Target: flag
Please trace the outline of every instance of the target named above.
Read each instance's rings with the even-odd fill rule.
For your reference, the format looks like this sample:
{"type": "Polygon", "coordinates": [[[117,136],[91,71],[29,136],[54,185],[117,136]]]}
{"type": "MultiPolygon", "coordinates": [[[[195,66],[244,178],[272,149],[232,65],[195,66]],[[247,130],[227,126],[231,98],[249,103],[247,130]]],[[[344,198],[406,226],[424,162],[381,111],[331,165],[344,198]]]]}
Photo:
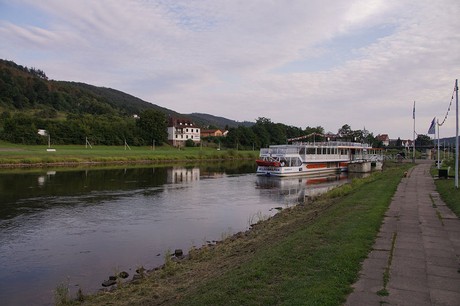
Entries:
{"type": "Polygon", "coordinates": [[[435,134],[435,121],[436,117],[434,117],[431,123],[427,133],[430,134],[435,134]]]}
{"type": "Polygon", "coordinates": [[[413,111],[413,119],[415,119],[415,102],[414,100],[413,111]]]}

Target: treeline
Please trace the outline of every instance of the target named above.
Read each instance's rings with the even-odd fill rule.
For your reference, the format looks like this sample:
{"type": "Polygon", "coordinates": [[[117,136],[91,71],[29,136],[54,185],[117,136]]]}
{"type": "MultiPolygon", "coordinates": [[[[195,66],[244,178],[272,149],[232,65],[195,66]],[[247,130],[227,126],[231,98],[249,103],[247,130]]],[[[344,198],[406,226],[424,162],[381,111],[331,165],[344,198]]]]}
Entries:
{"type": "Polygon", "coordinates": [[[132,118],[126,118],[110,115],[69,115],[67,119],[61,120],[44,119],[24,114],[16,114],[12,116],[7,113],[3,113],[1,119],[3,128],[0,132],[0,139],[14,143],[29,144],[46,144],[48,141],[48,137],[44,137],[38,133],[39,129],[45,130],[47,135],[50,137],[53,144],[85,144],[87,138],[91,144],[102,145],[123,145],[125,141],[131,145],[137,146],[150,145],[154,139],[158,145],[167,142],[167,127],[165,114],[152,110],[145,110],[138,119],[132,118]]]}
{"type": "Polygon", "coordinates": [[[268,118],[260,117],[253,126],[248,127],[244,126],[240,126],[236,128],[230,128],[227,137],[207,137],[205,140],[216,143],[220,143],[229,148],[257,149],[271,145],[282,144],[286,144],[289,139],[305,136],[309,136],[304,141],[314,141],[318,142],[330,140],[355,141],[368,143],[375,147],[383,147],[382,142],[376,139],[373,134],[365,130],[352,130],[350,126],[346,124],[335,133],[325,133],[324,128],[320,126],[314,127],[307,126],[305,129],[298,127],[290,126],[280,123],[274,123],[268,118]]]}

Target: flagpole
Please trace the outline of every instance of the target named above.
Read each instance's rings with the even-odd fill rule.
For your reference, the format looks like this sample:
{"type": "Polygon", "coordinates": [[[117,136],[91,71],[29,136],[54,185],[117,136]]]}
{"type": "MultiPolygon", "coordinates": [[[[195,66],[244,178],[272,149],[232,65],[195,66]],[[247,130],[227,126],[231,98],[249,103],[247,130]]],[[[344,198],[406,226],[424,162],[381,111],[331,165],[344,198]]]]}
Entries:
{"type": "Polygon", "coordinates": [[[415,102],[414,100],[413,109],[413,161],[415,164],[415,102]]]}
{"type": "Polygon", "coordinates": [[[437,121],[437,152],[437,169],[440,169],[440,134],[439,136],[440,131],[439,120],[435,120],[437,121]]]}
{"type": "Polygon", "coordinates": [[[456,100],[456,137],[455,164],[455,186],[458,190],[459,184],[458,180],[459,172],[459,127],[458,108],[458,80],[457,78],[455,82],[456,100]]]}

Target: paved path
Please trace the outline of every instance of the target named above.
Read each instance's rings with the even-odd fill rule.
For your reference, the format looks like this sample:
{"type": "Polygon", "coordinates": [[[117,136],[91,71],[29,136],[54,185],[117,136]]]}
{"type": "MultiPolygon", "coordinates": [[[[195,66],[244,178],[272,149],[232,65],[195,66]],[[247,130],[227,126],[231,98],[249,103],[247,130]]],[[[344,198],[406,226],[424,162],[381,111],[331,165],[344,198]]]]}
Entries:
{"type": "Polygon", "coordinates": [[[429,172],[432,162],[420,161],[400,183],[389,207],[372,251],[364,262],[360,274],[360,278],[353,286],[354,292],[349,295],[345,305],[415,305],[419,306],[428,305],[460,305],[460,221],[443,202],[435,190],[434,182],[429,172]],[[385,286],[384,275],[388,276],[385,286]]]}

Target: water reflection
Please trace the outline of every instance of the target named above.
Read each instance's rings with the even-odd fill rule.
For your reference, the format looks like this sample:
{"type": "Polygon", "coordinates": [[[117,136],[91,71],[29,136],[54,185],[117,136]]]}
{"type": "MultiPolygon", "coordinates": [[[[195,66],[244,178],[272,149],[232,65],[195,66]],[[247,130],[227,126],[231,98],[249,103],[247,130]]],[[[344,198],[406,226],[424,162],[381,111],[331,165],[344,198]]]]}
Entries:
{"type": "Polygon", "coordinates": [[[200,178],[200,169],[196,167],[197,168],[192,168],[190,169],[178,167],[174,167],[172,168],[167,170],[167,183],[185,183],[194,181],[198,181],[200,178]]]}
{"type": "Polygon", "coordinates": [[[349,181],[347,173],[340,173],[321,176],[301,177],[274,177],[258,176],[256,185],[261,191],[261,195],[268,197],[286,205],[290,205],[300,203],[306,203],[311,199],[336,187],[349,181]]]}
{"type": "Polygon", "coordinates": [[[60,282],[68,282],[73,293],[80,287],[86,293],[99,289],[101,282],[116,270],[127,270],[131,275],[139,264],[151,268],[162,263],[164,253],[169,249],[181,248],[186,251],[193,246],[199,246],[207,240],[220,240],[222,233],[230,234],[247,229],[250,225],[248,220],[257,213],[269,216],[275,213],[272,208],[284,205],[292,205],[345,180],[341,177],[280,179],[255,176],[255,164],[251,161],[244,163],[212,163],[184,166],[102,169],[81,169],[2,172],[0,176],[0,264],[2,271],[0,275],[0,299],[3,305],[51,304],[53,300],[53,291],[60,282]]]}

